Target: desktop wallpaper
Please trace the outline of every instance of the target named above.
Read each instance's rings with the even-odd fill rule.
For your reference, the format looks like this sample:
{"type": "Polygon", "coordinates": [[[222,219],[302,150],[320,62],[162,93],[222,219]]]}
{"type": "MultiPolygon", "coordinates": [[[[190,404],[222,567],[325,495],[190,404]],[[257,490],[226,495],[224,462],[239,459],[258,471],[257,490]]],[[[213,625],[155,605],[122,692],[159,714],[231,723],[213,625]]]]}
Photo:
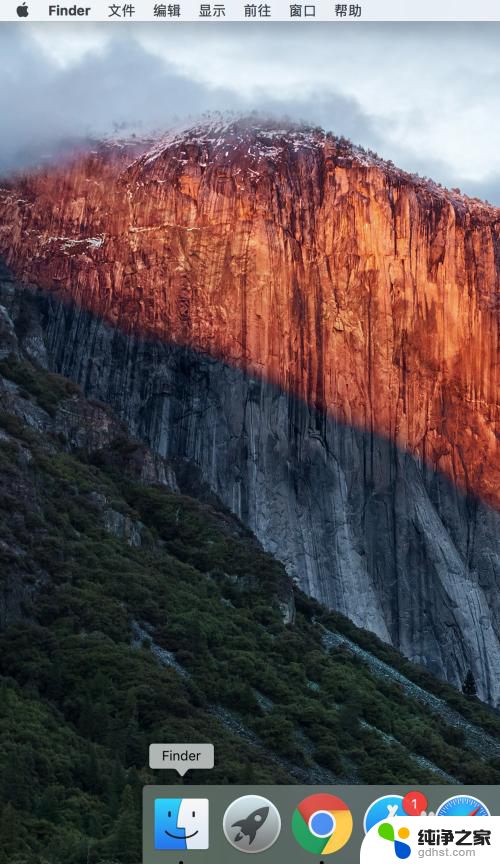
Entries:
{"type": "Polygon", "coordinates": [[[215,770],[197,773],[196,782],[337,784],[499,783],[500,775],[500,675],[498,385],[498,305],[500,274],[500,141],[497,30],[477,25],[210,26],[25,25],[0,26],[0,864],[134,864],[141,859],[141,787],[163,778],[147,766],[152,741],[215,741],[215,770]]]}

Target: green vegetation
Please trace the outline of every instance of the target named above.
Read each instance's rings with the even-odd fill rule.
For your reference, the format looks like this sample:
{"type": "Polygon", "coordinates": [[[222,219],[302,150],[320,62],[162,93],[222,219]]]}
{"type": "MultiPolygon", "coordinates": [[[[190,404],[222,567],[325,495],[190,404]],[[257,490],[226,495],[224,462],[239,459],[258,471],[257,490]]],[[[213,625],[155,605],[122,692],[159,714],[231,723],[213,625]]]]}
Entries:
{"type": "Polygon", "coordinates": [[[0,360],[0,375],[17,384],[23,397],[33,396],[39,404],[50,416],[54,416],[57,406],[61,401],[69,396],[80,392],[79,388],[72,382],[61,376],[38,369],[32,365],[19,360],[14,355],[0,360]]]}
{"type": "MultiPolygon", "coordinates": [[[[479,726],[496,739],[500,739],[500,716],[498,712],[488,709],[479,699],[466,699],[450,684],[432,676],[424,667],[411,662],[392,647],[378,638],[374,633],[359,629],[348,619],[340,614],[321,608],[318,603],[317,619],[329,628],[342,634],[373,655],[398,671],[415,684],[446,702],[449,707],[458,712],[468,721],[479,726]]],[[[464,691],[464,695],[469,696],[476,694],[464,691]]]]}
{"type": "MultiPolygon", "coordinates": [[[[467,783],[499,783],[500,764],[489,764],[466,747],[462,733],[448,727],[424,705],[409,698],[399,684],[377,678],[360,658],[341,646],[328,654],[323,647],[321,623],[363,646],[500,738],[500,718],[486,707],[439,683],[375,638],[296,591],[295,623],[284,624],[279,600],[290,591],[282,566],[263,552],[249,532],[224,511],[159,487],[141,485],[120,469],[120,459],[138,445],[119,439],[107,452],[68,454],[57,437],[41,436],[13,414],[3,412],[0,421],[0,624],[0,864],[136,864],[140,859],[141,789],[148,782],[165,782],[165,776],[146,767],[150,741],[209,740],[216,742],[216,769],[197,773],[196,782],[304,782],[323,769],[334,778],[356,782],[415,784],[442,782],[440,774],[411,757],[420,753],[440,769],[467,783]],[[412,731],[411,754],[407,749],[409,727],[412,731]]],[[[0,370],[50,413],[72,392],[63,380],[10,360],[0,370]]]]}

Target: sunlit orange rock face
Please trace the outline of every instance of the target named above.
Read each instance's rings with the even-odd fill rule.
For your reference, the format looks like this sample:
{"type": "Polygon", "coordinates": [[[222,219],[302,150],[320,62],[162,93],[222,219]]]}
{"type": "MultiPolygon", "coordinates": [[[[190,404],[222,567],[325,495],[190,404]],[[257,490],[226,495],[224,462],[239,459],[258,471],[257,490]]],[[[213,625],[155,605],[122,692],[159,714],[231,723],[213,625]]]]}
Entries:
{"type": "Polygon", "coordinates": [[[500,284],[500,210],[408,175],[320,131],[241,122],[208,124],[153,142],[101,145],[64,163],[0,184],[0,252],[18,277],[80,304],[121,329],[190,346],[263,377],[342,420],[391,439],[451,478],[454,483],[498,507],[500,487],[496,436],[498,367],[497,306],[500,284]]]}

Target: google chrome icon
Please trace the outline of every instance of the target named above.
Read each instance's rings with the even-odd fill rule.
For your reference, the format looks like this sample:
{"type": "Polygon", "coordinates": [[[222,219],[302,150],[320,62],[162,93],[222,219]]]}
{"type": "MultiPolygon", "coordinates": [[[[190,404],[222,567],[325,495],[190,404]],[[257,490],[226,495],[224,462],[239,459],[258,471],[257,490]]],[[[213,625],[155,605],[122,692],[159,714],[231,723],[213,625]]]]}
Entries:
{"type": "Polygon", "coordinates": [[[295,839],[303,849],[317,855],[328,855],[336,852],[345,846],[351,836],[353,825],[352,815],[346,804],[337,796],[326,794],[316,794],[304,799],[295,809],[292,821],[292,829],[295,839]]]}

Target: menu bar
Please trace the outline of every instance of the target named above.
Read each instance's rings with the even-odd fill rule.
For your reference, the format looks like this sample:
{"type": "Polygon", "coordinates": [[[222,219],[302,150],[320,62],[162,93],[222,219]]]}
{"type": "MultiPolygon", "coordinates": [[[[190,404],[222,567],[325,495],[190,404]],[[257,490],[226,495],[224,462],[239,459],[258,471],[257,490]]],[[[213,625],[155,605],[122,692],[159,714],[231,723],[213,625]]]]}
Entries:
{"type": "Polygon", "coordinates": [[[311,2],[292,3],[288,0],[269,0],[265,2],[245,2],[241,0],[227,0],[223,2],[196,2],[192,0],[181,0],[175,3],[154,2],[150,0],[111,3],[104,0],[78,3],[65,2],[49,3],[44,0],[2,0],[0,7],[0,21],[17,21],[26,26],[28,22],[107,22],[126,22],[137,21],[164,24],[178,22],[257,22],[335,22],[339,24],[381,21],[420,22],[431,21],[500,21],[500,0],[397,0],[364,0],[358,3],[339,3],[332,0],[315,0],[311,2]]]}

